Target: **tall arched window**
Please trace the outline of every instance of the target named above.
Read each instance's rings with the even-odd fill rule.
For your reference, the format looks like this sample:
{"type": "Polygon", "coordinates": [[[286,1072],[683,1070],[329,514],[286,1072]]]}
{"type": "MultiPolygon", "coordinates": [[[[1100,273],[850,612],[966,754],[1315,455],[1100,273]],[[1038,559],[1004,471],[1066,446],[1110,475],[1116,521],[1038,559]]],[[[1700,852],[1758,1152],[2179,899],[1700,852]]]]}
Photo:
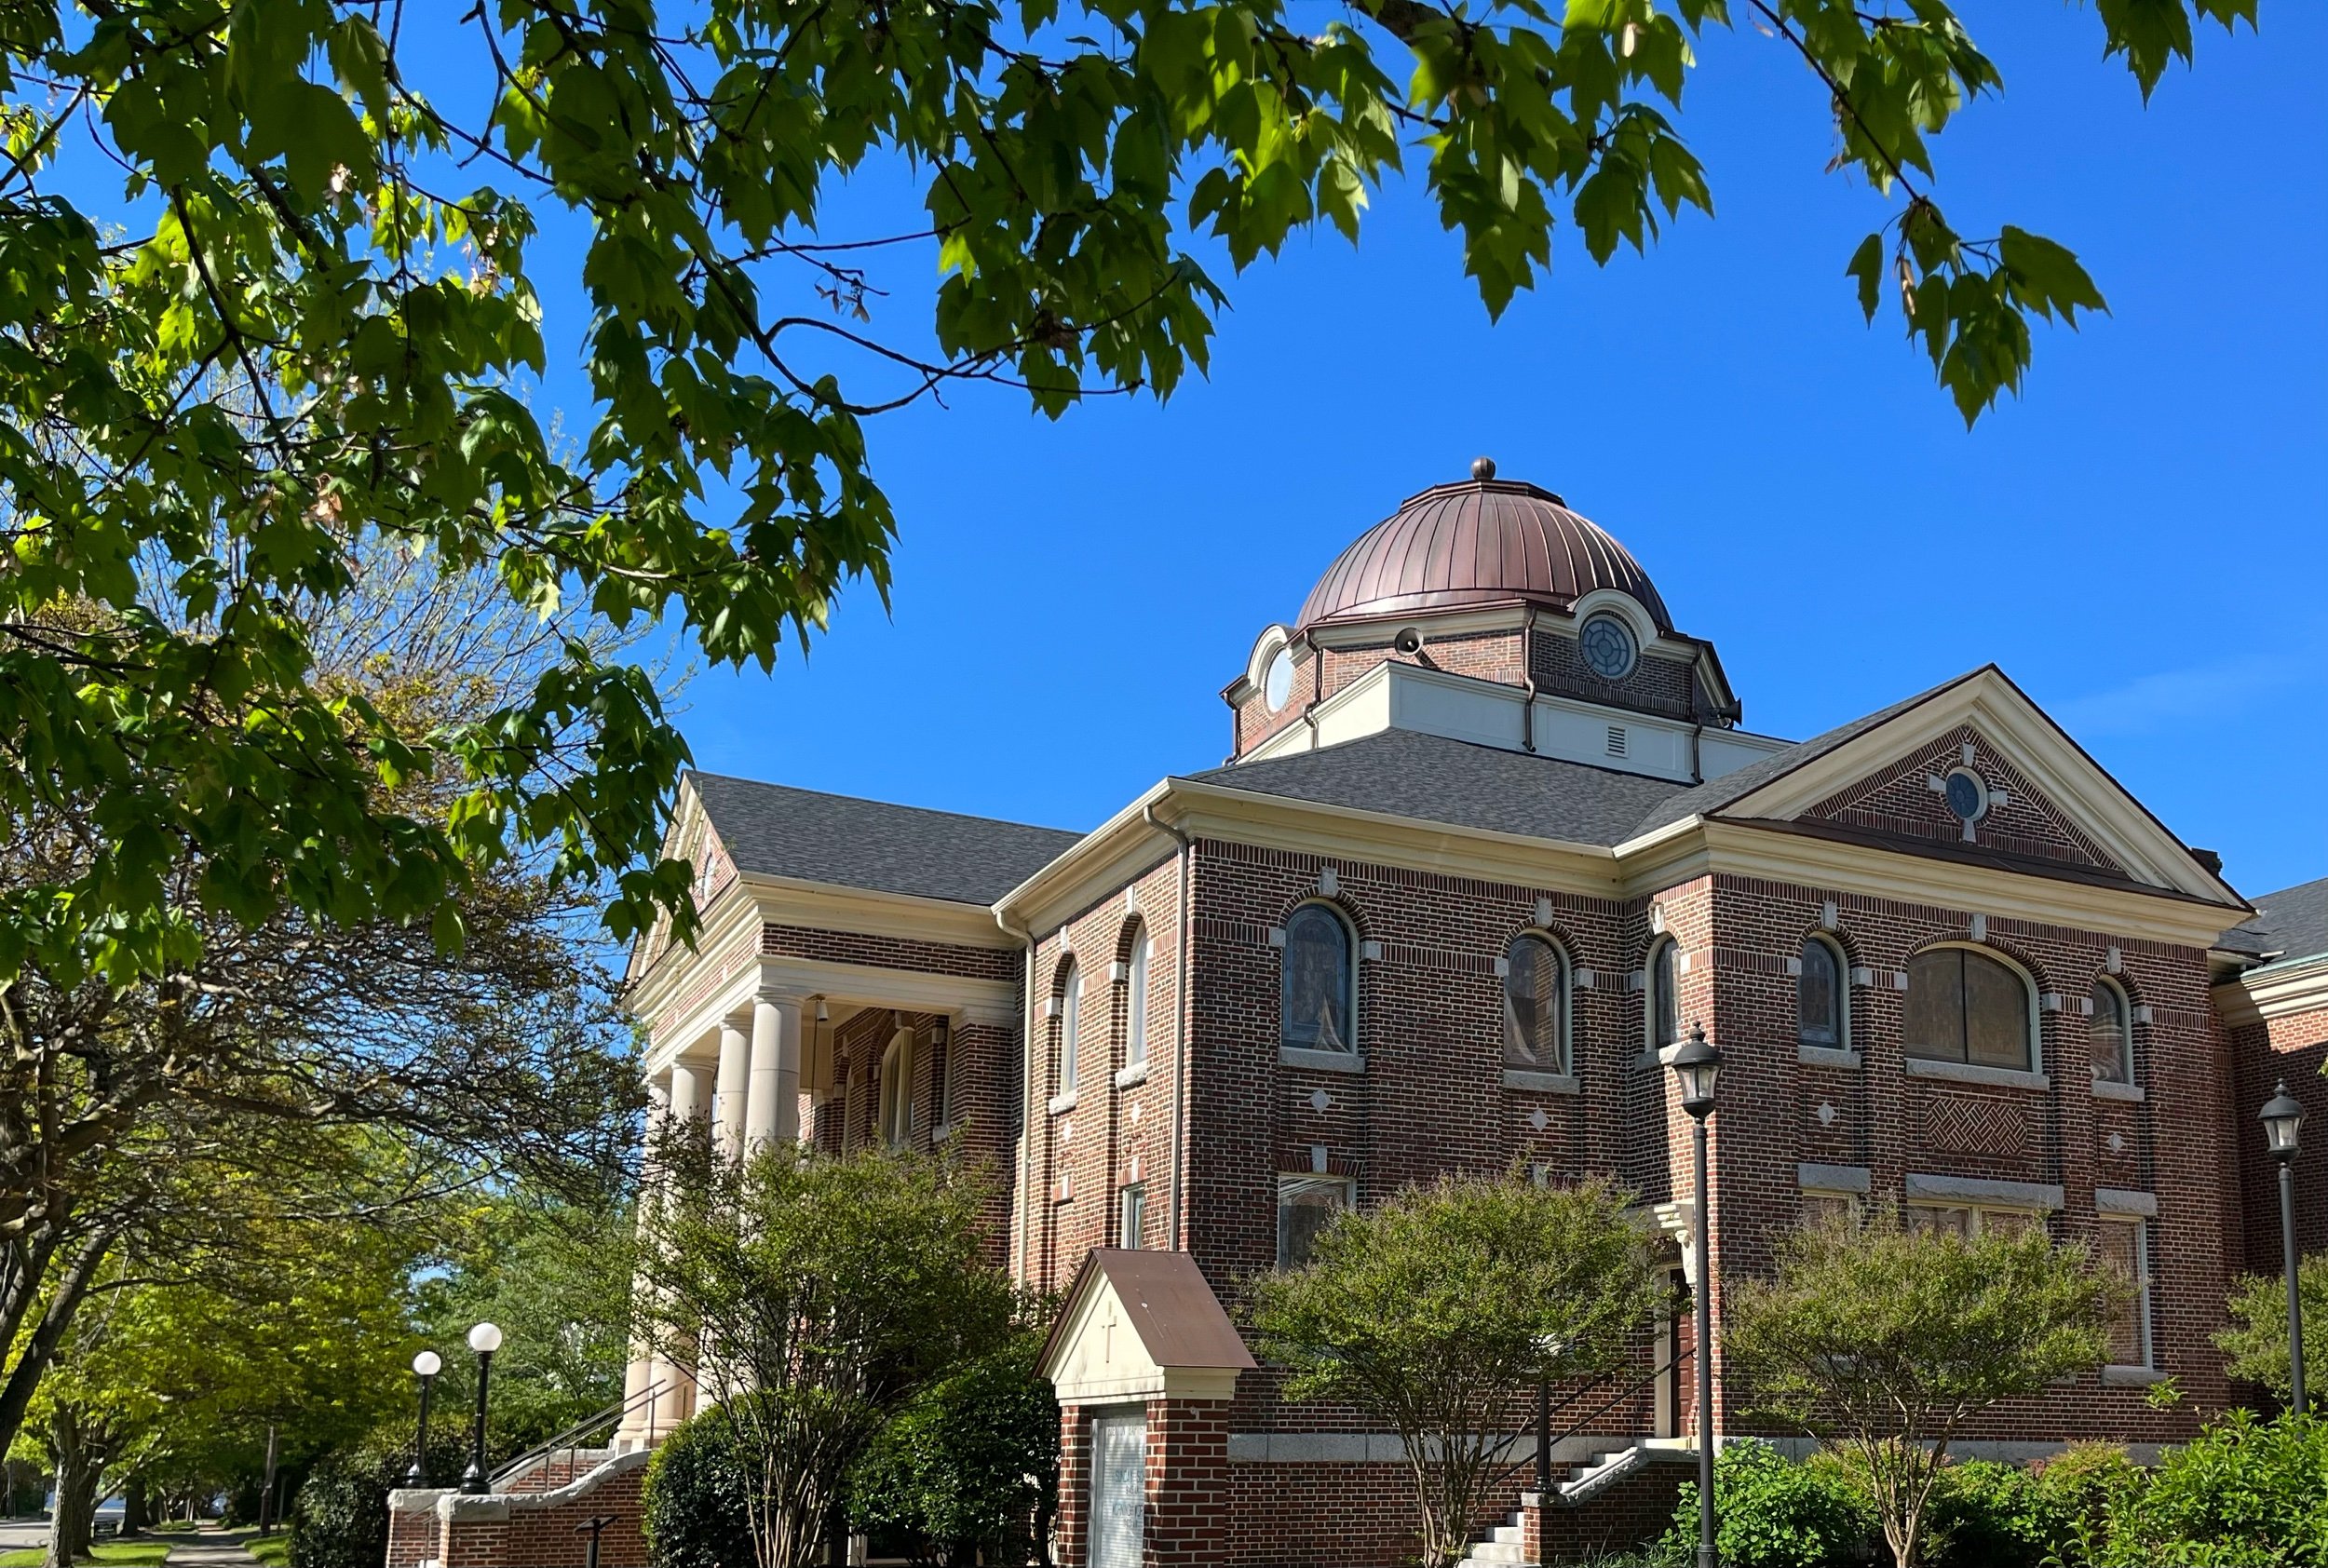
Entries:
{"type": "Polygon", "coordinates": [[[1566,1073],[1567,964],[1559,949],[1541,936],[1524,933],[1513,939],[1507,953],[1504,984],[1505,1014],[1505,1058],[1508,1064],[1519,1068],[1551,1073],[1566,1073]]]}
{"type": "Polygon", "coordinates": [[[1840,1049],[1846,1044],[1844,971],[1836,950],[1821,938],[1807,938],[1801,950],[1796,991],[1799,1045],[1830,1049],[1840,1049]]]}
{"type": "Polygon", "coordinates": [[[1127,1068],[1144,1063],[1147,1057],[1148,979],[1152,941],[1144,928],[1132,944],[1128,970],[1127,1023],[1125,1060],[1127,1068]]]}
{"type": "Polygon", "coordinates": [[[2029,988],[2020,973],[2001,961],[1966,947],[1932,949],[1909,961],[1904,1028],[1904,1051],[1912,1057],[2015,1070],[2029,1070],[2033,1063],[2029,988]]]}
{"type": "Polygon", "coordinates": [[[896,1029],[881,1061],[878,1107],[879,1135],[882,1141],[892,1147],[903,1146],[910,1139],[912,1123],[913,1034],[901,1026],[896,1029]]]}
{"type": "Polygon", "coordinates": [[[2091,1069],[2095,1081],[2125,1085],[2133,1084],[2132,1014],[2125,994],[2114,982],[2097,980],[2091,994],[2091,1012],[2088,1032],[2091,1069]]]}
{"type": "Polygon", "coordinates": [[[1322,904],[1306,904],[1296,910],[1287,924],[1282,975],[1281,1040],[1285,1047],[1349,1052],[1353,1049],[1354,994],[1351,937],[1347,926],[1336,912],[1322,904]]]}
{"type": "Polygon", "coordinates": [[[1653,1049],[1676,1044],[1680,1037],[1680,1015],[1677,982],[1677,945],[1670,938],[1659,941],[1652,952],[1647,984],[1649,1037],[1653,1049]]]}
{"type": "Polygon", "coordinates": [[[1082,979],[1079,967],[1071,964],[1062,982],[1059,1058],[1060,1093],[1074,1093],[1078,1082],[1078,1043],[1082,996],[1082,979]]]}

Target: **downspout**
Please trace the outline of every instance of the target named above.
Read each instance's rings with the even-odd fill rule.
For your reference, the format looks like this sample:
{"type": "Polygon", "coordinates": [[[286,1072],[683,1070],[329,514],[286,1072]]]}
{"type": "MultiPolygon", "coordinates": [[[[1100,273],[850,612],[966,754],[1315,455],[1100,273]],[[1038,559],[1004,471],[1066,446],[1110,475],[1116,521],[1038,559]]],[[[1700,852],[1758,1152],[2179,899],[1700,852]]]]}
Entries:
{"type": "Polygon", "coordinates": [[[1187,1164],[1184,1144],[1184,1109],[1193,1073],[1189,1057],[1187,1021],[1191,1009],[1187,987],[1190,969],[1189,954],[1193,942],[1193,922],[1189,910],[1194,841],[1182,831],[1158,819],[1153,802],[1142,809],[1144,822],[1152,829],[1171,836],[1179,846],[1180,870],[1177,922],[1174,1028],[1174,1073],[1171,1130],[1171,1182],[1169,1195],[1168,1235],[1172,1250],[1185,1250],[1182,1231],[1187,1164]]]}
{"type": "Polygon", "coordinates": [[[1536,750],[1533,730],[1534,704],[1537,695],[1537,687],[1533,676],[1533,649],[1537,608],[1532,603],[1526,609],[1523,634],[1523,750],[1532,755],[1536,750]]]}
{"type": "Polygon", "coordinates": [[[1309,750],[1319,750],[1319,724],[1315,715],[1317,707],[1322,701],[1322,657],[1312,628],[1303,632],[1303,640],[1310,653],[1313,670],[1313,694],[1302,715],[1309,733],[1309,750]]]}
{"type": "Polygon", "coordinates": [[[1026,1253],[1028,1217],[1036,1203],[1029,1188],[1034,1128],[1036,1124],[1030,1100],[1036,1079],[1033,1052],[1035,1031],[1033,1024],[1034,985],[1035,975],[1035,942],[1029,929],[1012,926],[998,904],[994,911],[999,929],[1021,942],[1024,953],[1022,1019],[1022,1097],[1018,1163],[1018,1214],[1015,1277],[1023,1284],[1030,1273],[1026,1253]]]}

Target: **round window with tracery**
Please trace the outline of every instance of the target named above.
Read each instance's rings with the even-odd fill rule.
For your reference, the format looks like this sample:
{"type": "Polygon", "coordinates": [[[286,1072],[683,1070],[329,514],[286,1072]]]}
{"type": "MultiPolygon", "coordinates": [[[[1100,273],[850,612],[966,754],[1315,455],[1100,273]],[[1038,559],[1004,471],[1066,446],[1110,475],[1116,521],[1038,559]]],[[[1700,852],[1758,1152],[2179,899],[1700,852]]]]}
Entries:
{"type": "Polygon", "coordinates": [[[1631,629],[1618,617],[1604,615],[1594,616],[1586,622],[1580,635],[1580,651],[1587,668],[1604,680],[1619,680],[1631,672],[1637,656],[1637,646],[1631,629]]]}

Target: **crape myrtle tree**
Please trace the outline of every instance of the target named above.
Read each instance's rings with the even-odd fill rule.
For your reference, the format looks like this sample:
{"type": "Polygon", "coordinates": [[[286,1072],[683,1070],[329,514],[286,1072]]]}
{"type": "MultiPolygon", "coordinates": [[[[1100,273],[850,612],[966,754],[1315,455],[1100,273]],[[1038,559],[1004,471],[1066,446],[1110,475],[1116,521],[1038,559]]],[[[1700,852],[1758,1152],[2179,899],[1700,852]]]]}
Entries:
{"type": "Polygon", "coordinates": [[[703,1400],[718,1399],[751,1481],[745,1499],[758,1568],[807,1568],[823,1561],[850,1475],[884,1427],[927,1387],[1005,1343],[1022,1305],[1009,1280],[984,1257],[978,1216],[988,1196],[983,1180],[939,1157],[874,1148],[841,1157],[772,1142],[738,1164],[711,1154],[699,1137],[670,1138],[655,1155],[659,1196],[639,1243],[640,1305],[652,1342],[694,1370],[703,1400]]]}
{"type": "Polygon", "coordinates": [[[1913,1568],[1924,1539],[1932,1493],[1954,1440],[1969,1422],[2006,1399],[2042,1395],[2062,1379],[2091,1374],[2107,1357],[2109,1322],[2132,1299],[2132,1284],[2078,1243],[2056,1245],[2040,1224],[2016,1232],[1987,1225],[1973,1238],[1903,1225],[1896,1209],[1886,1204],[1860,1223],[1804,1227],[1783,1240],[1773,1277],[1726,1281],[1723,1348],[1740,1380],[1745,1408],[1792,1426],[1843,1453],[1864,1476],[1896,1565],[1913,1568]]]}
{"type": "MultiPolygon", "coordinates": [[[[11,1437],[108,1257],[125,1248],[152,1260],[231,1247],[242,1193],[276,1194],[309,1221],[384,1223],[493,1174],[584,1196],[620,1190],[639,1091],[630,1038],[609,989],[585,886],[561,881],[538,860],[503,859],[447,892],[439,924],[458,924],[464,939],[443,944],[430,927],[376,912],[334,921],[286,902],[239,916],[209,898],[217,860],[182,837],[159,839],[154,893],[175,935],[156,970],[88,962],[65,950],[23,953],[0,987],[0,1442],[11,1437]]],[[[512,602],[490,574],[444,572],[436,557],[373,534],[348,551],[346,591],[293,604],[318,687],[413,735],[491,711],[564,656],[571,631],[512,602]]],[[[111,880],[126,810],[153,781],[124,775],[116,785],[19,801],[0,821],[0,910],[42,908],[61,919],[57,889],[88,877],[111,880]]],[[[374,779],[376,802],[417,820],[445,822],[458,808],[458,790],[423,774],[374,779]]],[[[72,611],[86,624],[132,625],[133,617],[84,603],[72,611]]]]}
{"type": "Polygon", "coordinates": [[[1345,1211],[1317,1237],[1309,1262],[1252,1280],[1246,1312],[1268,1359],[1288,1368],[1287,1397],[1344,1402],[1398,1432],[1413,1479],[1425,1568],[1441,1568],[1465,1555],[1481,1503],[1512,1468],[1509,1401],[1536,1380],[1589,1376],[1616,1368],[1662,1300],[1649,1264],[1647,1235],[1627,1211],[1628,1194],[1599,1180],[1571,1187],[1537,1186],[1516,1174],[1497,1181],[1445,1176],[1432,1186],[1406,1189],[1372,1212],[1345,1211]]]}

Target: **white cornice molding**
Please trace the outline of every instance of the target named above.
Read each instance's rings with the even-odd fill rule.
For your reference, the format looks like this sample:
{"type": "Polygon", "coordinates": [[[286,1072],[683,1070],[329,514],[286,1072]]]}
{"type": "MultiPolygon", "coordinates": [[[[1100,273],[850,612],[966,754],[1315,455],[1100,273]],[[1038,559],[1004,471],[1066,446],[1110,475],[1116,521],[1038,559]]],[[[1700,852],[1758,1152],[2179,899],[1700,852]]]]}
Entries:
{"type": "Polygon", "coordinates": [[[1987,667],[1722,808],[1720,816],[1792,819],[1832,794],[1964,724],[1988,739],[2136,879],[2249,914],[2248,905],[2225,882],[2204,871],[2185,846],[1994,667],[1987,667]]]}
{"type": "Polygon", "coordinates": [[[1163,801],[1176,781],[1165,780],[1151,787],[1064,852],[1001,898],[983,916],[989,929],[1001,939],[997,945],[1013,948],[1023,945],[1004,927],[1031,931],[1038,939],[1090,903],[1117,891],[1155,856],[1176,846],[1171,837],[1150,826],[1145,818],[1146,807],[1163,801]]]}
{"type": "Polygon", "coordinates": [[[762,922],[750,897],[730,897],[734,884],[714,903],[692,947],[681,942],[670,942],[644,971],[629,980],[624,996],[626,1007],[635,1018],[651,1019],[669,1004],[669,999],[700,978],[708,966],[729,963],[739,947],[756,952],[762,922]]]}
{"type": "Polygon", "coordinates": [[[1627,892],[1644,894],[1708,872],[1740,875],[1866,897],[1929,904],[1965,913],[1983,911],[2101,934],[2206,949],[2247,915],[2241,911],[2132,886],[2098,885],[1733,822],[1691,818],[1699,831],[1692,835],[1661,829],[1658,855],[1636,858],[1636,847],[1650,845],[1648,838],[1619,847],[1627,868],[1627,892]]]}
{"type": "Polygon", "coordinates": [[[2246,1024],[2316,1011],[2328,1011],[2328,953],[2289,962],[2284,961],[2244,972],[2213,987],[2212,994],[2226,1023],[2246,1024]]]}
{"type": "Polygon", "coordinates": [[[821,960],[765,956],[746,965],[683,1013],[660,1023],[646,1018],[651,1033],[643,1067],[650,1078],[684,1058],[707,1064],[716,1061],[714,1052],[704,1048],[725,1020],[746,1014],[759,999],[786,998],[802,1002],[819,996],[836,1007],[887,1008],[954,1015],[968,1022],[1014,1028],[1020,1023],[1016,980],[996,980],[821,960]]]}
{"type": "Polygon", "coordinates": [[[764,922],[995,950],[1015,950],[1019,944],[997,928],[989,905],[869,890],[749,872],[740,880],[764,922]]]}

